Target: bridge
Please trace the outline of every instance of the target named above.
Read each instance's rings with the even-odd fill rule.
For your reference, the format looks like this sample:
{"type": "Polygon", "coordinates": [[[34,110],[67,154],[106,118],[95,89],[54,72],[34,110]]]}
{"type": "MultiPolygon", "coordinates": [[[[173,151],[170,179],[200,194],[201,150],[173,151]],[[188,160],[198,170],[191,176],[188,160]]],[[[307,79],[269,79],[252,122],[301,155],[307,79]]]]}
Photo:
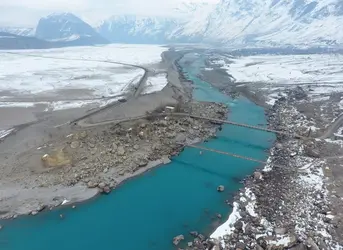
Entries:
{"type": "Polygon", "coordinates": [[[289,137],[293,137],[297,139],[308,139],[308,137],[301,136],[296,134],[292,134],[287,132],[266,128],[261,126],[257,126],[241,123],[234,122],[229,120],[225,120],[195,115],[189,113],[175,112],[168,112],[166,113],[148,114],[140,116],[131,117],[120,119],[110,120],[106,120],[101,122],[95,123],[87,123],[82,119],[86,118],[84,117],[76,122],[75,123],[82,127],[90,127],[102,125],[115,124],[137,120],[158,117],[169,117],[167,116],[176,117],[187,117],[195,119],[205,120],[217,124],[228,124],[241,127],[268,132],[284,135],[289,137]]]}
{"type": "Polygon", "coordinates": [[[267,132],[271,132],[274,133],[288,136],[297,138],[298,139],[307,139],[307,137],[305,137],[295,134],[291,134],[287,132],[283,131],[276,130],[267,128],[260,126],[249,125],[247,124],[234,122],[229,120],[224,120],[212,118],[204,117],[203,116],[189,115],[189,117],[196,119],[208,120],[208,121],[220,124],[224,124],[223,123],[241,127],[249,128],[250,129],[259,130],[267,132]]]}
{"type": "Polygon", "coordinates": [[[205,151],[213,152],[216,153],[226,155],[233,157],[242,159],[254,162],[265,165],[268,163],[264,161],[263,161],[253,158],[236,154],[228,152],[216,150],[211,148],[204,147],[190,144],[178,144],[185,147],[189,147],[199,149],[205,151]]]}

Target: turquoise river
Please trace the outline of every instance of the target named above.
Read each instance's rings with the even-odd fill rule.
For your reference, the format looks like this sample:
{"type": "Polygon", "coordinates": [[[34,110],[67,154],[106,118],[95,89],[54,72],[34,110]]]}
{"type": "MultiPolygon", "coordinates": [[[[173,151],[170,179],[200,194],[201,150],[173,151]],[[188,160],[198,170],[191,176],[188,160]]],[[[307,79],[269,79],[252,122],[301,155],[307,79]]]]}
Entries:
{"type": "MultiPolygon", "coordinates": [[[[0,222],[4,226],[0,233],[0,250],[92,250],[97,249],[130,250],[170,250],[175,248],[172,244],[172,237],[181,234],[188,235],[188,231],[198,231],[205,234],[211,233],[219,223],[215,218],[216,213],[224,214],[222,222],[226,220],[231,210],[230,206],[224,202],[228,199],[232,199],[233,195],[243,185],[238,182],[258,167],[256,163],[209,152],[204,152],[200,155],[199,150],[192,148],[187,148],[178,156],[173,158],[171,163],[154,169],[136,178],[131,179],[107,196],[103,196],[82,204],[78,205],[76,209],[63,208],[41,213],[36,216],[26,216],[13,220],[0,222]],[[218,185],[224,185],[226,190],[222,193],[218,193],[216,189],[218,185]],[[59,216],[61,209],[65,217],[62,221],[59,216]]],[[[229,119],[238,122],[255,125],[267,123],[263,109],[243,97],[234,100],[197,78],[200,70],[204,65],[201,56],[187,55],[188,59],[192,56],[194,60],[190,63],[182,59],[180,63],[187,77],[194,82],[194,98],[201,101],[212,101],[224,103],[230,107],[229,119]]],[[[265,132],[228,125],[224,125],[222,130],[217,133],[217,138],[201,144],[202,145],[223,151],[228,151],[262,160],[267,158],[266,152],[270,147],[275,135],[265,132]]]]}

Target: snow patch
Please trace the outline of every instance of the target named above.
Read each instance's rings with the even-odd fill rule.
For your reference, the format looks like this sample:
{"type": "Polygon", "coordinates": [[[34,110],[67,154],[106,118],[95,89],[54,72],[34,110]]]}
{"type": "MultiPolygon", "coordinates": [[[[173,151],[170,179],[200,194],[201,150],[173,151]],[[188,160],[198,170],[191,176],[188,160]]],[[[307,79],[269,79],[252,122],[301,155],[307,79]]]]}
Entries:
{"type": "Polygon", "coordinates": [[[239,213],[239,204],[236,202],[234,202],[233,205],[233,210],[229,217],[227,221],[217,228],[210,236],[210,238],[221,239],[222,246],[223,245],[225,245],[223,238],[224,235],[229,235],[233,233],[234,229],[234,223],[238,221],[241,217],[239,213]]]}
{"type": "Polygon", "coordinates": [[[147,85],[144,91],[143,90],[143,94],[147,94],[155,92],[160,91],[166,86],[168,82],[167,79],[166,74],[160,74],[158,75],[153,77],[149,77],[147,80],[147,85]]]}

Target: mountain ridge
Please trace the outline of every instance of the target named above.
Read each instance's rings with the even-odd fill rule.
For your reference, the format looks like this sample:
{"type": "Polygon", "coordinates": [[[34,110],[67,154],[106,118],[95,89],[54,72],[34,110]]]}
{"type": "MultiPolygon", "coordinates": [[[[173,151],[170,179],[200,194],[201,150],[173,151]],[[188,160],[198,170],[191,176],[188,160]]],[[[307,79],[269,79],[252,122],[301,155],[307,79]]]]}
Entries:
{"type": "Polygon", "coordinates": [[[71,45],[88,45],[112,43],[133,43],[154,44],[177,43],[206,43],[227,46],[255,46],[264,47],[287,46],[338,46],[343,45],[343,4],[342,0],[222,0],[216,4],[205,4],[185,3],[174,9],[180,14],[175,17],[160,17],[129,15],[117,15],[105,19],[96,27],[92,27],[80,18],[71,13],[54,13],[40,20],[36,29],[36,37],[48,41],[67,42],[71,45]]]}

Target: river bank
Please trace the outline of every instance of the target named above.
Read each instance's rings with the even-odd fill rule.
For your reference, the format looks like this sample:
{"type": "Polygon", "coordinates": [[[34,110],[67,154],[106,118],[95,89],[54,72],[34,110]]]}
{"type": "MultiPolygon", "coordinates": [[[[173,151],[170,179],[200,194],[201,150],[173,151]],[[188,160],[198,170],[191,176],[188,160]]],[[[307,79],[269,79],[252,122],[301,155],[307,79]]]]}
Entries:
{"type": "MultiPolygon", "coordinates": [[[[308,249],[342,249],[341,224],[341,217],[337,200],[329,188],[329,174],[332,170],[326,159],[320,158],[319,152],[324,153],[329,145],[323,141],[311,139],[307,141],[302,141],[278,135],[267,164],[264,168],[257,171],[244,181],[244,188],[240,190],[234,199],[233,210],[228,220],[211,235],[212,240],[205,242],[204,245],[215,245],[219,249],[293,249],[297,250],[308,249]]],[[[289,90],[286,96],[281,97],[267,113],[269,125],[273,130],[285,130],[291,133],[303,133],[304,129],[299,122],[305,120],[303,115],[290,105],[293,101],[299,89],[289,90]]],[[[338,147],[330,149],[337,152],[338,147]]]]}
{"type": "MultiPolygon", "coordinates": [[[[286,249],[342,249],[342,211],[341,190],[342,178],[332,176],[333,171],[340,175],[342,172],[339,166],[339,161],[336,155],[340,155],[342,151],[341,143],[334,143],[329,140],[319,140],[311,139],[303,141],[278,135],[274,145],[270,152],[267,165],[245,179],[244,186],[233,199],[233,211],[226,222],[220,226],[208,237],[196,232],[190,232],[194,239],[187,244],[186,249],[286,249]]],[[[266,104],[267,96],[262,89],[257,86],[238,85],[230,80],[230,76],[221,69],[214,68],[210,69],[205,68],[199,77],[204,80],[208,79],[213,86],[235,98],[240,94],[247,97],[256,104],[266,108],[269,128],[307,136],[319,136],[324,122],[334,114],[336,106],[319,103],[329,115],[323,120],[323,113],[313,108],[312,99],[307,106],[302,100],[308,100],[309,91],[299,87],[291,88],[278,96],[272,106],[266,104]],[[213,78],[218,70],[220,78],[213,78]]],[[[333,95],[329,101],[336,101],[337,97],[333,95]]]]}

